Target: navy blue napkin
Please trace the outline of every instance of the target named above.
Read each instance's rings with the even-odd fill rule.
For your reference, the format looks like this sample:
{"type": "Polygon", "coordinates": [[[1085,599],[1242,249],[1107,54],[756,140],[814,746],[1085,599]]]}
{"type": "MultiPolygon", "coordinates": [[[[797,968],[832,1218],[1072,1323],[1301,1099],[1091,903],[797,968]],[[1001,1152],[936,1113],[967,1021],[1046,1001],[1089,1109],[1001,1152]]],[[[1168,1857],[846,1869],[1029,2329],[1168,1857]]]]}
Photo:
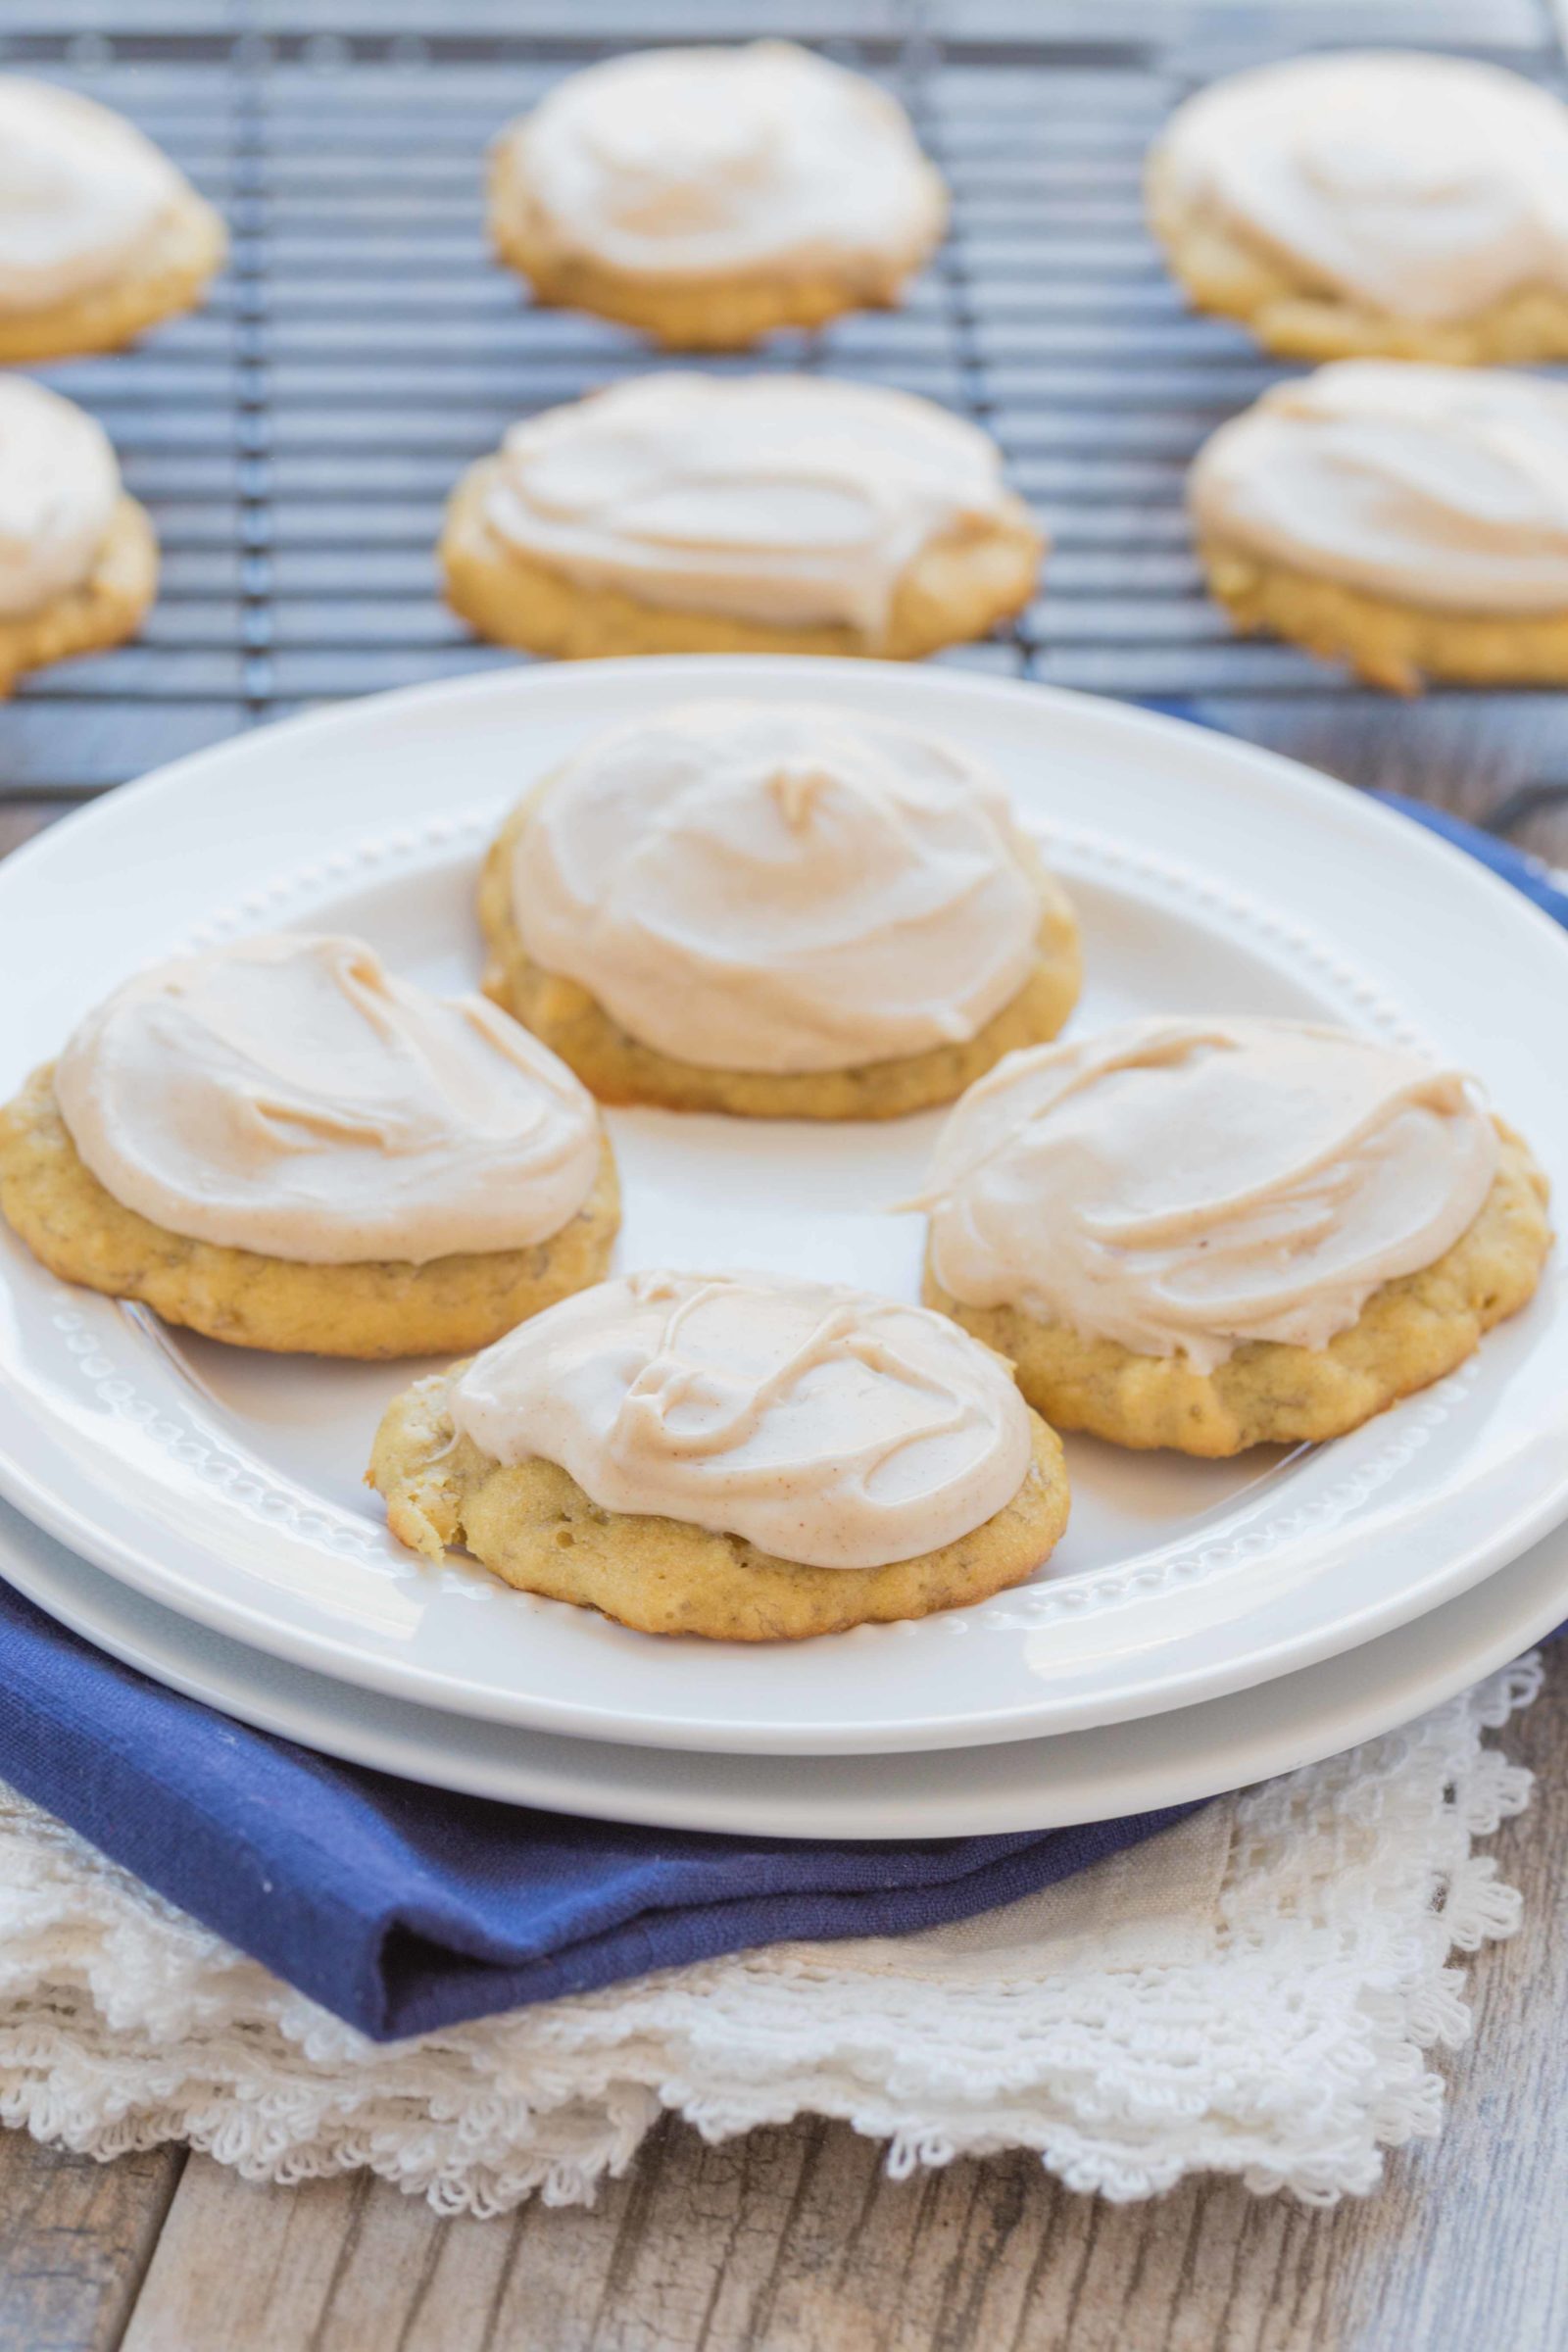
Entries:
{"type": "MultiPolygon", "coordinates": [[[[977,1914],[1045,1887],[1169,1826],[1194,1808],[1179,1807],[1087,1827],[993,1838],[867,1844],[711,1836],[605,1825],[426,1789],[245,1728],[108,1658],[0,1584],[0,1778],[53,1812],[165,1896],[368,2034],[388,2039],[770,1941],[907,1932],[977,1914]]],[[[1460,840],[1568,924],[1568,898],[1519,855],[1412,804],[1410,813],[1460,840]]]]}
{"type": "Polygon", "coordinates": [[[140,1879],[338,2015],[377,2038],[396,2037],[779,1939],[903,1933],[984,1912],[1051,1885],[1184,1817],[1187,1806],[1066,1831],[900,1843],[829,1843],[620,1827],[442,1792],[334,1760],[238,1724],[107,1657],[0,1583],[0,1777],[63,1819],[140,1879]]]}

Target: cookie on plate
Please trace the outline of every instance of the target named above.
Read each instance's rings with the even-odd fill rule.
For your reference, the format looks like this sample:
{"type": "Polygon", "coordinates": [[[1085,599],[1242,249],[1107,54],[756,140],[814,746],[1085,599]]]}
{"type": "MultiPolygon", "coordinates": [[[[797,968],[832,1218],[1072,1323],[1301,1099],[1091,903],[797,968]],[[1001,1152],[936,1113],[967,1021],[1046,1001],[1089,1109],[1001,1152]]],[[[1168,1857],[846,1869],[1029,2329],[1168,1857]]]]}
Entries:
{"type": "Polygon", "coordinates": [[[369,1358],[472,1348],[603,1274],[619,1217],[614,1165],[591,1097],[537,1041],[479,997],[437,998],[390,975],[365,944],[343,937],[266,935],[156,966],[127,983],[79,1024],[57,1063],[39,1070],[0,1115],[0,1208],[21,1240],[58,1277],[151,1306],[167,1320],[250,1348],[369,1358]]]}
{"type": "Polygon", "coordinates": [[[461,480],[449,505],[439,551],[449,602],[482,635],[534,652],[567,658],[686,652],[776,652],[910,659],[984,634],[1033,595],[1045,545],[1025,507],[1004,488],[999,451],[979,428],[920,398],[883,388],[805,376],[719,378],[677,371],[631,379],[512,427],[499,454],[478,463],[461,480]]]}
{"type": "Polygon", "coordinates": [[[1289,1021],[1152,1019],[1008,1058],[955,1107],[933,1166],[926,1299],[1013,1359],[1023,1395],[1055,1425],[1129,1446],[1226,1457],[1255,1444],[1329,1440],[1455,1369],[1490,1329],[1531,1299],[1551,1242],[1544,1179],[1523,1142],[1490,1115],[1465,1077],[1348,1031],[1289,1021]]]}
{"type": "Polygon", "coordinates": [[[871,81],[784,41],[760,41],[745,47],[655,51],[608,60],[569,76],[495,142],[490,169],[490,230],[498,255],[528,279],[539,302],[581,309],[644,329],[666,344],[685,348],[735,349],[779,326],[813,327],[848,310],[892,306],[943,235],[947,195],[896,99],[871,81]]]}
{"type": "Polygon", "coordinates": [[[595,1609],[640,1632],[742,1641],[797,1640],[974,1603],[1024,1578],[1049,1556],[1068,1517],[1068,1489],[1057,1438],[1022,1401],[1005,1364],[940,1315],[851,1289],[780,1276],[651,1272],[609,1281],[535,1318],[471,1361],[416,1384],[392,1403],[377,1435],[368,1480],[386,1497],[392,1533],[429,1558],[459,1544],[511,1585],[595,1609]]]}
{"type": "Polygon", "coordinates": [[[1075,916],[993,776],[962,751],[903,726],[832,707],[718,701],[680,707],[590,741],[526,797],[506,822],[486,861],[479,897],[490,994],[557,1052],[601,1099],[757,1116],[885,1118],[952,1100],[1006,1051],[1055,1036],[1076,1000],[1081,967],[1075,916]]]}
{"type": "Polygon", "coordinates": [[[1426,53],[1350,53],[1300,59],[1235,74],[1179,107],[1150,155],[1147,178],[1150,218],[1174,272],[1197,307],[1242,319],[1268,349],[1300,358],[1388,357],[1470,365],[1568,357],[1568,108],[1543,88],[1497,67],[1426,53]]]}
{"type": "Polygon", "coordinates": [[[1323,658],[1346,660],[1370,683],[1410,694],[1429,677],[1482,684],[1568,682],[1568,390],[1524,374],[1401,363],[1345,362],[1276,387],[1210,437],[1192,468],[1188,503],[1209,586],[1243,631],[1269,630],[1323,658]]]}
{"type": "Polygon", "coordinates": [[[0,377],[0,696],[9,694],[22,674],[68,657],[108,648],[133,634],[156,596],[159,551],[151,523],[142,507],[123,493],[115,453],[98,422],[62,396],[22,378],[0,377]]]}
{"type": "Polygon", "coordinates": [[[159,149],[118,114],[76,93],[24,77],[0,74],[0,363],[46,361],[120,348],[153,324],[195,307],[226,256],[226,235],[220,219],[159,149]]]}

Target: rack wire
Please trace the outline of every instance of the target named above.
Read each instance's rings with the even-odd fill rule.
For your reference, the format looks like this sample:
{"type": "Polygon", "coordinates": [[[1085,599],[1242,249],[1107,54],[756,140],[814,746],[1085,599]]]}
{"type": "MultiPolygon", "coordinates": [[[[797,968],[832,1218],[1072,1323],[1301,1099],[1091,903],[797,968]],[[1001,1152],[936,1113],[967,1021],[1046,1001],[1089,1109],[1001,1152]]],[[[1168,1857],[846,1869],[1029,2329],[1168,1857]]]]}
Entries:
{"type": "MultiPolygon", "coordinates": [[[[564,73],[626,44],[756,32],[760,14],[741,0],[651,9],[645,0],[592,0],[558,19],[492,0],[459,0],[446,15],[401,0],[290,17],[267,0],[123,0],[99,12],[63,0],[31,13],[0,5],[0,67],[71,83],[130,115],[168,149],[231,221],[233,261],[204,313],[157,331],[133,352],[39,371],[104,419],[165,546],[164,591],[137,644],[37,673],[0,712],[0,798],[72,802],[241,729],[324,701],[514,662],[516,656],[475,642],[440,603],[432,558],[445,493],[515,417],[665,361],[633,334],[581,316],[536,310],[485,250],[481,181],[485,142],[564,73]]],[[[1352,9],[1159,6],[1159,0],[805,0],[768,23],[886,78],[902,93],[955,193],[952,236],[902,311],[858,316],[714,366],[816,368],[925,394],[984,422],[1054,542],[1044,593],[1012,630],[939,660],[1179,707],[1271,740],[1316,712],[1329,741],[1388,744],[1388,705],[1286,646],[1237,640],[1200,587],[1181,504],[1184,469],[1204,435],[1281,373],[1238,328],[1188,315],[1141,222],[1141,158],[1171,105],[1215,71],[1337,39],[1443,41],[1557,81],[1558,56],[1536,0],[1492,0],[1479,51],[1476,8],[1379,0],[1352,9]]],[[[1540,760],[1568,773],[1568,728],[1536,698],[1540,760]]]]}

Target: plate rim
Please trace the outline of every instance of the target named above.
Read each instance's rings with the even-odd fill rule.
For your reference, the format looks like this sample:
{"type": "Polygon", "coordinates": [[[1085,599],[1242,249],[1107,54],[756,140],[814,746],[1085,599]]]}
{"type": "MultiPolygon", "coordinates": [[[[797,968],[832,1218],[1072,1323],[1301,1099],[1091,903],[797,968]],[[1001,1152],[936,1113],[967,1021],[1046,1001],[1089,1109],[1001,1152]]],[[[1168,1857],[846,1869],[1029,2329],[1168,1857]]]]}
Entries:
{"type": "Polygon", "coordinates": [[[639,1827],[866,1842],[902,1838],[1001,1836],[1042,1831],[1213,1799],[1325,1759],[1403,1727],[1528,1650],[1568,1614],[1568,1527],[1560,1527],[1497,1574],[1524,1591],[1506,1597],[1501,1631],[1490,1613],[1479,1642],[1426,1670],[1414,1698],[1407,1688],[1410,1648],[1449,1640],[1482,1605],[1476,1587],[1371,1643],[1376,1668],[1406,1677],[1396,1697],[1366,1692],[1367,1658],[1347,1650],[1263,1685],[1139,1721],[985,1746],[840,1758],[686,1754],[524,1731],[500,1738],[502,1727],[364,1690],[271,1656],[186,1618],[76,1556],[14,1511],[0,1505],[0,1576],[56,1621],[162,1685],[234,1719],[337,1759],[457,1793],[639,1827]],[[1085,1774],[1086,1793],[1067,1795],[1087,1743],[1121,1745],[1129,1733],[1155,1746],[1120,1787],[1085,1774]],[[171,1670],[167,1651],[116,1631],[112,1612],[122,1600],[151,1617],[153,1637],[218,1646],[219,1676],[204,1659],[171,1670]],[[842,1792],[845,1766],[912,1804],[909,1822],[855,1808],[893,1797],[842,1792]],[[937,1801],[973,1808],[930,1820],[930,1791],[909,1792],[909,1766],[948,1784],[937,1801]],[[807,1809],[799,1788],[803,1762],[822,1772],[831,1817],[807,1809]],[[775,1775],[784,1793],[772,1797],[734,1786],[736,1763],[775,1775]],[[659,1784],[675,1766],[712,1774],[718,1793],[659,1784]],[[1281,1729],[1281,1718],[1304,1698],[1318,1701],[1317,1728],[1281,1729]],[[623,1775],[608,1788],[582,1779],[587,1751],[623,1775]],[[1195,1732],[1206,1742],[1200,1764],[1172,1758],[1169,1743],[1195,1732]],[[33,1553],[18,1575],[18,1544],[44,1544],[66,1565],[33,1553]],[[955,1797],[950,1782],[977,1772],[985,1784],[966,1799],[955,1797]],[[325,1741],[313,1703],[341,1708],[325,1741]],[[1265,1717],[1250,1745],[1244,1719],[1267,1698],[1265,1717]],[[493,1766],[473,1757],[476,1730],[498,1753],[493,1766]],[[444,1737],[450,1745],[432,1776],[429,1760],[444,1737]],[[470,1760],[453,1759],[453,1734],[470,1760]],[[430,1742],[411,1771],[421,1735],[430,1742]],[[60,1607],[62,1573],[72,1606],[60,1607]]]}

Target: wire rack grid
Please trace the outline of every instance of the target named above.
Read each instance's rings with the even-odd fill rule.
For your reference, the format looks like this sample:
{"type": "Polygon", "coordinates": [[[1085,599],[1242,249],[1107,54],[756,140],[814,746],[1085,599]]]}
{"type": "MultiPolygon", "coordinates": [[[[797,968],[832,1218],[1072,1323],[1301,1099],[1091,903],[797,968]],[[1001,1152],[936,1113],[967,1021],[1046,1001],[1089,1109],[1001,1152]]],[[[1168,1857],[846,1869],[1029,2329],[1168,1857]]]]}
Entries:
{"type": "MultiPolygon", "coordinates": [[[[583,316],[535,310],[485,249],[481,185],[486,141],[564,72],[653,32],[639,0],[514,32],[480,0],[432,31],[400,29],[401,0],[344,31],[274,24],[262,2],[138,25],[129,0],[113,39],[60,12],[31,24],[0,12],[0,66],[72,83],[133,116],[228,215],[233,262],[202,314],[168,325],[131,352],[40,372],[104,419],[166,550],[163,593],[136,645],[35,674],[0,713],[0,796],[25,803],[77,800],[251,724],[327,700],[505,663],[517,657],[474,642],[439,601],[432,556],[443,501],[458,473],[517,416],[663,361],[636,336],[583,316]]],[[[1054,543],[1045,591],[1012,630],[941,660],[1185,708],[1266,737],[1293,703],[1387,726],[1368,695],[1285,646],[1236,640],[1200,588],[1182,509],[1183,472],[1200,439],[1280,373],[1237,328],[1188,316],[1141,223],[1141,158],[1171,104],[1213,71],[1327,38],[1409,32],[1409,9],[1388,0],[1389,27],[1324,10],[1144,7],[956,11],[949,28],[922,0],[825,0],[793,28],[899,87],[955,193],[952,236],[899,312],[861,315],[714,366],[816,368],[921,393],[974,416],[993,432],[1054,543]]],[[[1556,70],[1544,17],[1518,0],[1488,18],[1493,52],[1546,76],[1556,70]]],[[[685,25],[659,11],[659,38],[748,29],[709,14],[685,25]]]]}

